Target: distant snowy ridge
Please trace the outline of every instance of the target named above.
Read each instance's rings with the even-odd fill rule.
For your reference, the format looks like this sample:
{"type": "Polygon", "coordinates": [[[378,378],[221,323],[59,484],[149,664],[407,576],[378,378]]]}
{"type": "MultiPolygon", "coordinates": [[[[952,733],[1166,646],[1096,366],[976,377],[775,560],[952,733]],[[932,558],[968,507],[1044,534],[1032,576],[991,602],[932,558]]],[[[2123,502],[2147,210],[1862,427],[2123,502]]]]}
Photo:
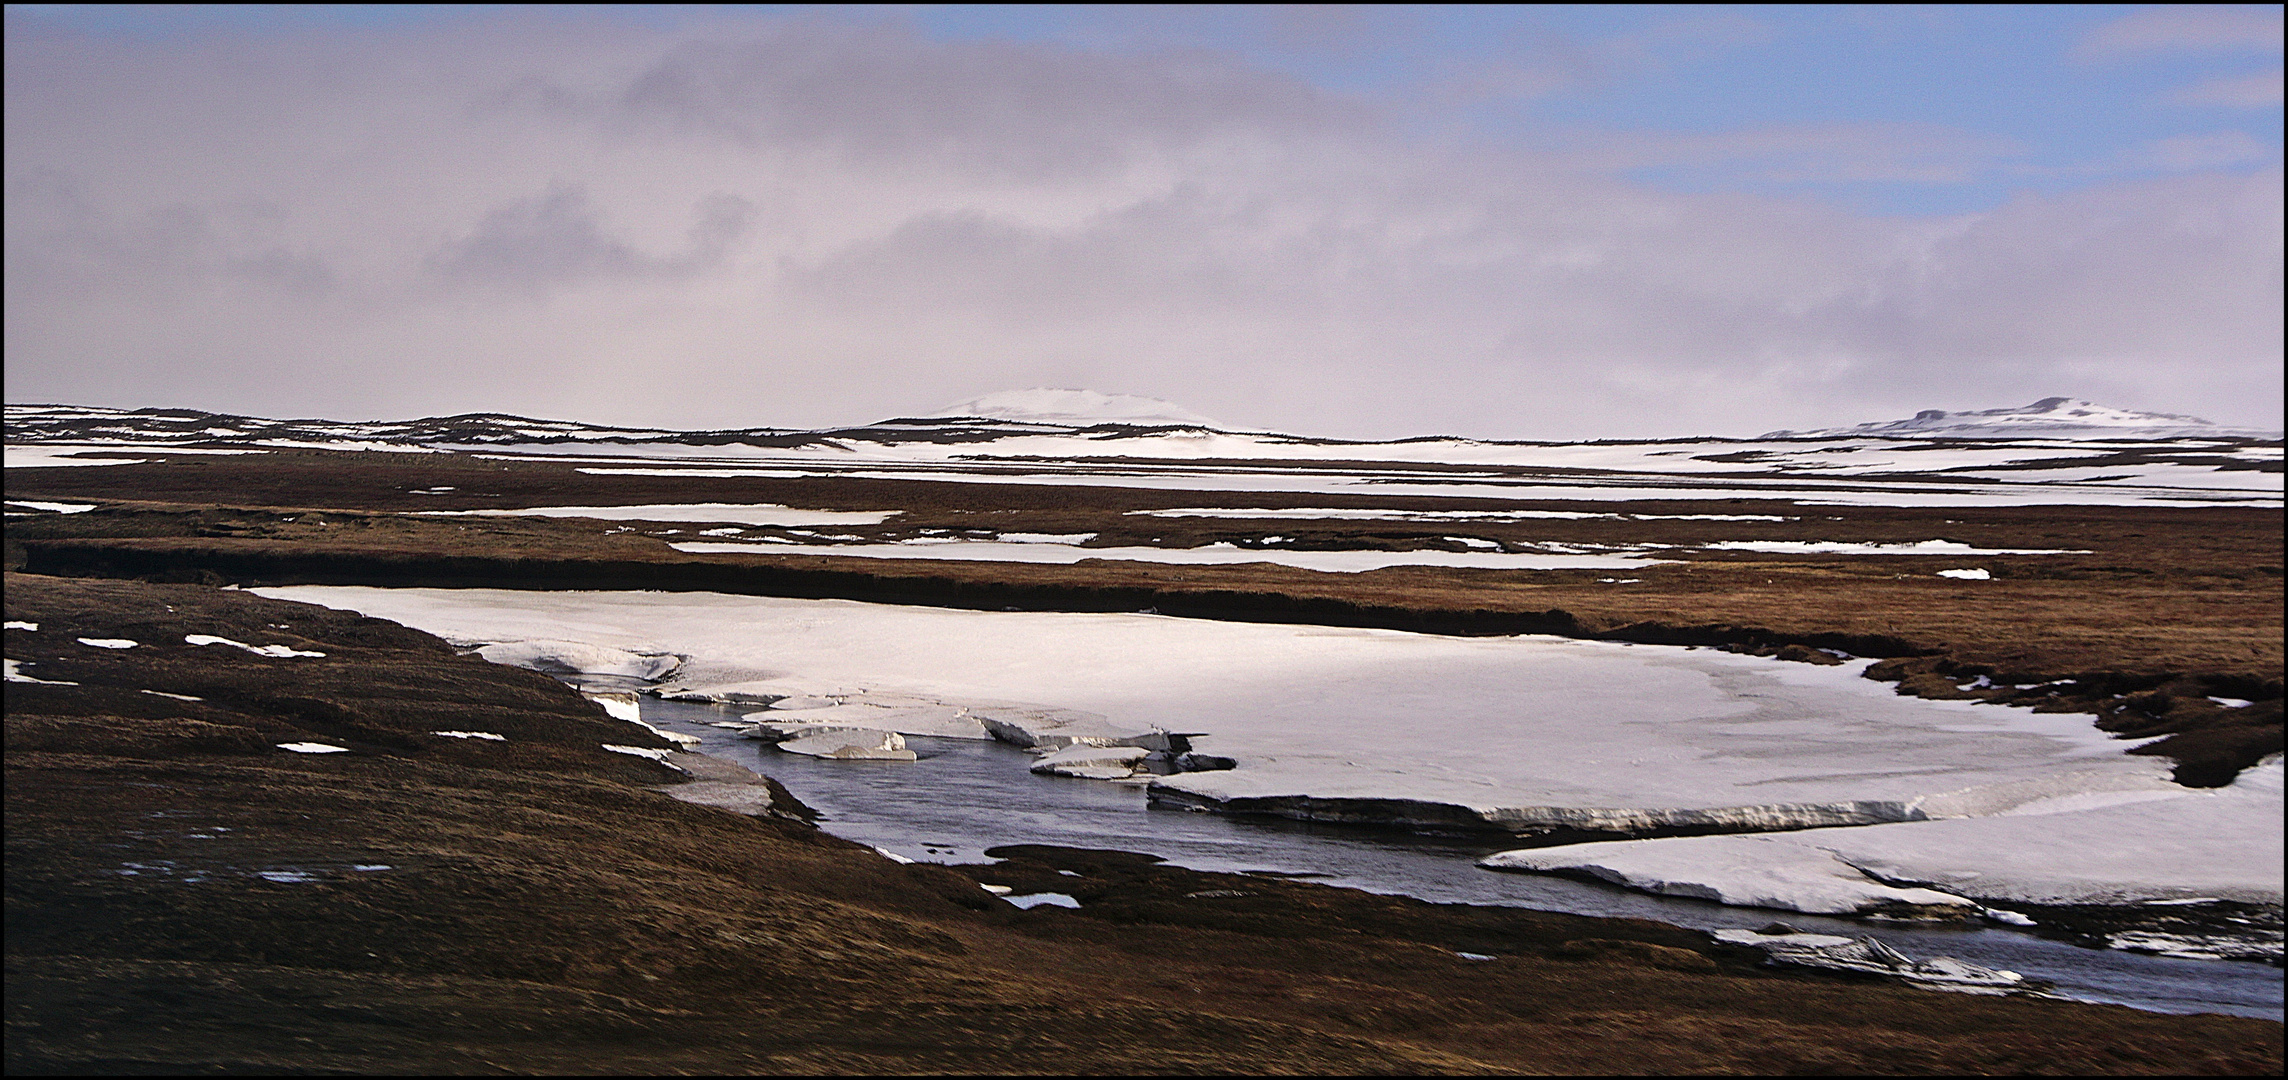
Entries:
{"type": "Polygon", "coordinates": [[[998,392],[949,404],[936,415],[946,418],[975,417],[1030,423],[1085,426],[1101,424],[1144,426],[1180,425],[1222,429],[1222,424],[1166,400],[1134,395],[1108,394],[1082,389],[1036,388],[998,392]]]}
{"type": "Polygon", "coordinates": [[[2150,439],[2180,437],[2277,437],[2281,433],[2225,428],[2197,417],[2119,409],[2079,399],[2050,396],[2026,406],[1962,412],[1924,410],[1909,419],[1865,423],[1849,427],[1768,432],[1760,438],[1911,437],[1970,438],[2014,438],[2035,437],[2086,438],[2112,436],[2150,439]]]}

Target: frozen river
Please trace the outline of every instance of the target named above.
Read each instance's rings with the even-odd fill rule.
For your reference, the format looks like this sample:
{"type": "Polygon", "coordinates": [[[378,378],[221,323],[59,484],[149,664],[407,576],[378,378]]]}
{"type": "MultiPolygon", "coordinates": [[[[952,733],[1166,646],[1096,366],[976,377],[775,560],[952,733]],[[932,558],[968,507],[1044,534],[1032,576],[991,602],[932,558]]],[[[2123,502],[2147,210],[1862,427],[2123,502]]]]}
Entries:
{"type": "MultiPolygon", "coordinates": [[[[1280,871],[1419,898],[1649,917],[1700,928],[1753,928],[1774,920],[1850,934],[1870,924],[1807,915],[1879,902],[2180,903],[2208,896],[2279,902],[2278,769],[2220,792],[2188,792],[2165,782],[2163,762],[2125,756],[2078,715],[1900,698],[1846,666],[1825,668],[1710,652],[1540,638],[1461,639],[1365,630],[1202,622],[1141,615],[995,613],[699,594],[580,593],[296,587],[263,593],[367,612],[485,649],[495,660],[657,680],[671,692],[754,703],[727,707],[645,698],[646,719],[702,738],[709,750],[774,776],[826,815],[829,830],[915,858],[977,860],[989,846],[1029,842],[1141,850],[1204,869],[1280,871]],[[1147,808],[1140,787],[1034,775],[1027,754],[992,738],[1004,739],[1193,732],[1192,745],[1237,767],[1165,778],[1160,788],[1206,805],[1302,812],[1334,802],[1422,807],[1508,827],[1852,826],[1770,834],[1769,854],[1748,868],[1694,855],[1692,839],[1640,841],[1697,890],[1789,912],[1646,895],[1546,876],[1486,872],[1474,860],[1511,844],[1147,808]],[[773,718],[903,731],[917,762],[821,760],[780,752],[711,727],[774,701],[773,718]],[[1855,869],[1874,862],[1886,879],[1945,883],[1949,892],[1895,888],[1855,869]]],[[[1945,955],[2054,981],[2070,996],[2164,1010],[2280,1014],[2278,968],[2081,949],[2016,931],[1881,927],[1879,933],[1913,956],[1945,955]]]]}
{"type": "Polygon", "coordinates": [[[644,698],[643,717],[659,727],[701,737],[703,751],[771,775],[821,814],[820,826],[830,833],[921,861],[985,862],[984,849],[1006,844],[1032,843],[1148,852],[1190,868],[1218,871],[1273,871],[1323,883],[1442,902],[1504,905],[1599,916],[1641,917],[1698,929],[1755,928],[1780,918],[1807,931],[1851,935],[1873,933],[1914,957],[1944,955],[2055,981],[2062,996],[2168,1012],[2216,1012],[2277,1019],[2283,1004],[2282,970],[2258,964],[2185,960],[2076,946],[2006,929],[1871,924],[1848,919],[1727,907],[1709,902],[1653,896],[1559,877],[1494,873],[1475,867],[1475,859],[1505,847],[1497,839],[1427,837],[1384,828],[1319,824],[1150,809],[1138,787],[1035,776],[1026,752],[991,741],[919,737],[908,740],[921,758],[916,762],[831,761],[784,753],[710,725],[753,710],[644,698]]]}

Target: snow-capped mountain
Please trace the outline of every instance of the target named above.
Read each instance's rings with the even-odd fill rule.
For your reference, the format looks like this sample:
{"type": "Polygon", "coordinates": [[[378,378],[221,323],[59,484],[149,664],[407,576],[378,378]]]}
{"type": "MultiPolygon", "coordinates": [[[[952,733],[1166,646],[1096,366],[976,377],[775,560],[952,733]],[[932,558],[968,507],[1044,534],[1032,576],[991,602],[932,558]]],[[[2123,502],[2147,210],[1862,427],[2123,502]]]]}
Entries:
{"type": "Polygon", "coordinates": [[[1925,409],[1909,419],[1865,423],[1849,427],[1767,432],[1762,438],[1906,437],[1913,438],[2080,438],[2125,437],[2147,439],[2186,437],[2267,437],[2278,433],[2229,429],[2197,417],[2119,409],[2079,399],[2052,396],[2021,407],[1955,412],[1925,409]]]}
{"type": "Polygon", "coordinates": [[[947,405],[937,415],[944,417],[978,417],[1026,423],[1084,426],[1109,423],[1134,426],[1192,426],[1222,430],[1223,424],[1165,400],[1135,395],[1108,394],[1082,389],[1036,388],[993,393],[947,405]]]}

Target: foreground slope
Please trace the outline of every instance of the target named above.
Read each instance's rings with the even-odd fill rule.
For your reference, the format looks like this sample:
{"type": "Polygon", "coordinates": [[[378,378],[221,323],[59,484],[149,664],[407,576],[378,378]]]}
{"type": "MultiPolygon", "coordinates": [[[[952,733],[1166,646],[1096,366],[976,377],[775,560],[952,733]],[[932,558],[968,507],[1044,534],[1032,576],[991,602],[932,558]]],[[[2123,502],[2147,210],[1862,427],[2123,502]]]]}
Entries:
{"type": "Polygon", "coordinates": [[[773,814],[745,816],[679,802],[653,790],[678,774],[604,745],[667,748],[546,678],[457,655],[440,641],[377,620],[203,587],[9,575],[7,651],[19,676],[8,692],[7,1050],[9,1071],[333,1070],[368,1071],[1523,1071],[2242,1072],[2280,1069],[2279,1025],[2032,1000],[1972,998],[1775,975],[1694,934],[1640,922],[1448,907],[1272,880],[1165,870],[1119,855],[1017,850],[987,880],[1083,879],[1084,909],[1008,909],[952,868],[898,865],[809,829],[782,795],[773,814]],[[1220,891],[1252,893],[1238,908],[1206,900],[1220,891]],[[278,744],[339,745],[341,753],[296,753],[278,744]]]}

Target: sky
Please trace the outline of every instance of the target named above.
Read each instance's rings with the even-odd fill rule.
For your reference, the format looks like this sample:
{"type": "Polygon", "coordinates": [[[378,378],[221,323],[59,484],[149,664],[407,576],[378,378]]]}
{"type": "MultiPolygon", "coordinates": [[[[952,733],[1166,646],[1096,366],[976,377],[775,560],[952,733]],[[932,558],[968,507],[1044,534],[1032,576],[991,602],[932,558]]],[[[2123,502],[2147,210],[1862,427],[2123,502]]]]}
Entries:
{"type": "Polygon", "coordinates": [[[1048,385],[1163,398],[1236,427],[1358,438],[1444,434],[1523,440],[1743,435],[2072,397],[2262,429],[2283,426],[2282,20],[2280,7],[1050,7],[10,7],[5,12],[5,400],[357,420],[489,411],[599,423],[686,428],[827,426],[922,414],[989,392],[1048,385]]]}

